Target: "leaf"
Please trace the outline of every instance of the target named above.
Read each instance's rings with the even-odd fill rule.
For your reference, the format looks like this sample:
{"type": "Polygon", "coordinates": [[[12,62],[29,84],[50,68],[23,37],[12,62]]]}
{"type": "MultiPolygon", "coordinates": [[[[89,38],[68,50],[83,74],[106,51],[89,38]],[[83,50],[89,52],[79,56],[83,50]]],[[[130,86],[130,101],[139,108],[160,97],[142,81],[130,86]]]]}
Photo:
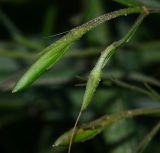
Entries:
{"type": "MultiPolygon", "coordinates": [[[[118,121],[124,119],[136,116],[145,115],[149,115],[160,114],[160,108],[151,109],[138,109],[125,111],[111,115],[106,115],[98,119],[87,124],[85,124],[81,126],[76,128],[75,131],[75,135],[73,141],[74,143],[83,142],[87,140],[92,138],[104,130],[105,128],[118,121]]],[[[57,139],[53,145],[53,147],[58,146],[65,146],[69,144],[71,136],[72,136],[73,130],[72,128],[71,130],[70,130],[66,132],[57,139]]]]}

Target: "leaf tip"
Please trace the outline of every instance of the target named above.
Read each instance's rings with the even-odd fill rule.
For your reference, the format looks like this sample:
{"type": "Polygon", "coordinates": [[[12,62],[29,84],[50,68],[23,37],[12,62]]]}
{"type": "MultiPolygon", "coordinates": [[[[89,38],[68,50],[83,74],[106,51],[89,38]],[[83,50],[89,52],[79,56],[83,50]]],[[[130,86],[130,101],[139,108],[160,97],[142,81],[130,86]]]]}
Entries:
{"type": "Polygon", "coordinates": [[[58,146],[54,143],[55,144],[52,144],[53,149],[54,148],[58,146]]]}
{"type": "Polygon", "coordinates": [[[24,85],[23,87],[20,81],[18,81],[15,85],[13,89],[12,88],[12,93],[16,93],[20,91],[26,87],[24,85]]]}
{"type": "Polygon", "coordinates": [[[52,145],[53,148],[60,146],[63,146],[63,139],[61,139],[61,137],[57,139],[52,145]]]}
{"type": "Polygon", "coordinates": [[[12,93],[16,93],[17,92],[21,90],[16,86],[15,86],[12,91],[12,93]]]}

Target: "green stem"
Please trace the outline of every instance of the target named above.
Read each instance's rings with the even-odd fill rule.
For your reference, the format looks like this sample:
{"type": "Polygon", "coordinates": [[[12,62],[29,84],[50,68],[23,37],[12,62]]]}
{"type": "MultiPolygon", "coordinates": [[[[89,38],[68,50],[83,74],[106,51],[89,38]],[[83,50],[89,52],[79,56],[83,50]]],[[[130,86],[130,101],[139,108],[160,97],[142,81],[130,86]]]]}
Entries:
{"type": "Polygon", "coordinates": [[[128,8],[122,9],[108,13],[100,16],[84,24],[79,27],[76,28],[76,29],[81,27],[84,26],[86,27],[87,31],[88,31],[105,22],[106,21],[116,18],[120,16],[126,15],[124,16],[131,14],[140,13],[144,13],[145,11],[143,8],[139,7],[135,7],[133,8],[128,8]]]}
{"type": "MultiPolygon", "coordinates": [[[[118,85],[128,89],[130,89],[144,94],[147,95],[152,98],[157,100],[159,99],[150,92],[149,91],[137,86],[127,83],[118,79],[112,79],[112,81],[118,85]]],[[[108,83],[106,82],[104,82],[104,85],[108,83]]]]}
{"type": "Polygon", "coordinates": [[[147,135],[138,146],[134,152],[132,153],[140,153],[144,152],[144,151],[148,145],[154,137],[158,132],[160,129],[160,122],[157,122],[159,123],[155,125],[155,126],[147,135]]]}
{"type": "Polygon", "coordinates": [[[141,109],[129,110],[115,114],[111,115],[112,116],[106,115],[104,116],[99,119],[94,121],[89,124],[91,125],[87,124],[87,126],[91,126],[95,128],[97,127],[101,127],[103,129],[107,126],[114,122],[116,122],[122,119],[136,116],[143,115],[147,115],[160,114],[160,108],[151,108],[147,109],[143,108],[141,109]]]}
{"type": "Polygon", "coordinates": [[[5,13],[1,10],[0,11],[0,22],[2,22],[7,30],[9,31],[13,39],[19,43],[29,48],[35,49],[37,50],[42,49],[42,47],[39,43],[33,42],[21,34],[21,33],[12,22],[5,13]]]}
{"type": "MultiPolygon", "coordinates": [[[[146,115],[159,115],[160,113],[160,108],[152,108],[148,109],[138,109],[125,111],[111,115],[106,115],[96,120],[89,123],[88,123],[76,128],[75,131],[74,141],[72,142],[76,143],[85,141],[94,137],[101,132],[107,127],[111,125],[116,122],[120,121],[120,120],[137,116],[146,115]]],[[[53,147],[58,146],[64,146],[69,144],[71,136],[72,136],[73,130],[72,128],[71,130],[70,130],[66,132],[57,139],[54,144],[53,147]]]]}
{"type": "MultiPolygon", "coordinates": [[[[37,52],[34,51],[30,52],[19,50],[20,51],[16,50],[12,50],[0,49],[0,57],[18,58],[23,59],[31,59],[37,56],[37,52]]],[[[63,58],[71,58],[69,57],[73,58],[72,57],[76,58],[80,58],[94,56],[101,53],[102,47],[98,47],[100,48],[92,48],[76,49],[72,49],[70,54],[65,54],[67,55],[63,58]]]]}

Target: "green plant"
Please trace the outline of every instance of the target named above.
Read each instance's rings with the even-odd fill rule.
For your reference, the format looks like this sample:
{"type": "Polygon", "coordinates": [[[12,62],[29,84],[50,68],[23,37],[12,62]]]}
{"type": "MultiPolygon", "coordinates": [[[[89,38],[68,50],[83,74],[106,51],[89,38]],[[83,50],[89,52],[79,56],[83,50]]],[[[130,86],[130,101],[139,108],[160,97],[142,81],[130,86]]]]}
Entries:
{"type": "MultiPolygon", "coordinates": [[[[127,34],[127,35],[118,41],[115,42],[108,46],[101,54],[100,58],[91,72],[88,79],[86,89],[83,100],[81,109],[74,127],[74,129],[68,132],[57,140],[55,145],[64,145],[69,144],[69,153],[71,146],[72,142],[76,142],[83,141],[96,135],[101,132],[108,123],[103,123],[103,119],[105,121],[108,116],[105,119],[103,118],[88,124],[77,129],[76,127],[82,112],[86,109],[92,98],[100,81],[102,70],[116,50],[130,40],[134,33],[135,33],[145,17],[151,13],[159,13],[159,8],[155,7],[149,3],[142,2],[138,0],[136,1],[128,0],[130,1],[116,0],[131,7],[123,9],[106,14],[90,21],[83,25],[72,30],[66,35],[45,49],[37,60],[22,77],[18,82],[13,90],[13,93],[19,91],[28,86],[33,82],[45,71],[55,64],[59,60],[62,58],[68,49],[73,43],[79,39],[87,32],[106,21],[110,20],[119,16],[132,14],[134,13],[141,14],[140,16],[127,34]],[[69,137],[68,135],[69,132],[69,137]]],[[[152,110],[148,109],[142,110],[129,111],[126,113],[122,112],[122,118],[119,118],[120,114],[118,114],[111,116],[111,120],[106,122],[113,122],[128,116],[133,116],[135,112],[139,112],[134,115],[153,114],[154,113],[159,114],[159,109],[154,109],[152,110]]],[[[157,98],[159,95],[150,89],[149,95],[157,98]]],[[[146,94],[149,93],[142,90],[136,88],[137,90],[146,94]]],[[[120,81],[119,84],[123,85],[120,81]]]]}

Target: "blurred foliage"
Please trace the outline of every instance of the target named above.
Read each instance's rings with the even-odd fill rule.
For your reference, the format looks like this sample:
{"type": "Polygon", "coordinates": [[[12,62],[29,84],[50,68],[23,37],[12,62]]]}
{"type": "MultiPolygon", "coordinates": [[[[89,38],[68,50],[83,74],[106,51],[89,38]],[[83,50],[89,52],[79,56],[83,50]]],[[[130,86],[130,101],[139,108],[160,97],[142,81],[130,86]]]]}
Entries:
{"type": "MultiPolygon", "coordinates": [[[[124,36],[130,28],[137,15],[132,15],[124,17],[118,18],[113,21],[103,25],[90,32],[74,45],[71,49],[70,53],[66,55],[64,59],[57,63],[51,70],[47,72],[30,87],[24,91],[16,94],[11,94],[14,83],[31,64],[36,57],[39,56],[41,50],[64,34],[54,36],[68,30],[104,13],[122,8],[124,7],[112,1],[100,0],[68,0],[55,1],[47,0],[5,0],[0,2],[0,152],[7,153],[11,152],[14,153],[57,153],[66,152],[65,148],[51,148],[54,141],[62,134],[73,126],[81,104],[85,88],[86,80],[89,72],[93,67],[102,50],[110,43],[124,36]]],[[[110,61],[109,65],[104,71],[102,75],[102,80],[91,105],[84,113],[80,121],[80,124],[89,122],[106,114],[118,113],[122,111],[137,108],[160,108],[159,98],[160,88],[160,69],[160,29],[159,14],[149,15],[141,26],[131,42],[120,49],[110,61]]],[[[96,138],[74,146],[72,152],[83,153],[91,152],[96,153],[103,152],[110,153],[135,152],[142,140],[157,127],[156,125],[160,119],[158,115],[156,116],[146,116],[127,119],[118,122],[105,129],[103,133],[99,134],[96,138]]],[[[160,133],[157,131],[155,136],[145,149],[146,153],[154,152],[159,153],[160,133]]]]}

